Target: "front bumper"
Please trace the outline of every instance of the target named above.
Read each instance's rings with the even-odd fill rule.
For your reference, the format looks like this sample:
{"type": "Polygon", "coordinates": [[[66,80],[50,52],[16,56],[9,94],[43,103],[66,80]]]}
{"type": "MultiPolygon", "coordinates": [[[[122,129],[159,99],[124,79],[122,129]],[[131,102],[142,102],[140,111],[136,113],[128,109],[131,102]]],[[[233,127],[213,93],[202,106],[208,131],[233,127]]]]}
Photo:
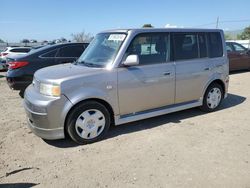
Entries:
{"type": "Polygon", "coordinates": [[[46,129],[40,128],[35,125],[34,124],[30,118],[28,118],[28,126],[33,133],[39,137],[43,138],[44,139],[50,140],[61,139],[65,137],[64,133],[64,129],[63,128],[53,129],[46,129]]]}
{"type": "Polygon", "coordinates": [[[31,84],[25,91],[24,102],[23,104],[26,112],[28,121],[28,125],[32,132],[38,136],[42,138],[52,140],[65,138],[64,129],[64,123],[68,112],[72,106],[72,104],[63,94],[58,98],[45,96],[40,94],[31,84]]]}

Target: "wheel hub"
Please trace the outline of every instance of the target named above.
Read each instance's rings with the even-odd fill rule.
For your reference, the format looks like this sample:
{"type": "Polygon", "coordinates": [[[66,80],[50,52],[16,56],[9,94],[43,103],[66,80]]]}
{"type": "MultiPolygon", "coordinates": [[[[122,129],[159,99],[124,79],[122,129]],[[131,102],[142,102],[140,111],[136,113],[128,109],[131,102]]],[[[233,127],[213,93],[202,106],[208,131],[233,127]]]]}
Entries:
{"type": "Polygon", "coordinates": [[[87,125],[86,125],[88,129],[91,129],[95,127],[95,120],[93,119],[91,119],[87,121],[87,125]]]}
{"type": "Polygon", "coordinates": [[[207,98],[207,103],[209,107],[213,109],[217,107],[219,104],[221,100],[221,92],[218,88],[214,88],[211,90],[210,91],[207,98]]]}
{"type": "Polygon", "coordinates": [[[75,127],[76,131],[76,132],[81,138],[86,139],[91,139],[95,138],[101,134],[105,127],[105,118],[104,114],[100,111],[96,109],[90,109],[85,111],[81,114],[80,114],[76,121],[75,127]]]}

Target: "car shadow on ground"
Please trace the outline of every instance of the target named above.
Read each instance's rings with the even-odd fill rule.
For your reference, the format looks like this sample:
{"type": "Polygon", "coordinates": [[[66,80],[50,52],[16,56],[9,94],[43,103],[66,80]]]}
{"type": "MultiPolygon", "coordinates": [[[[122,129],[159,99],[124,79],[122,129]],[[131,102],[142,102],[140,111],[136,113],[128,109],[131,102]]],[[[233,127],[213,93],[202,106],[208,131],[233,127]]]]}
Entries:
{"type": "Polygon", "coordinates": [[[0,188],[25,188],[32,187],[40,184],[30,183],[8,183],[6,184],[0,184],[0,188]]]}
{"type": "MultiPolygon", "coordinates": [[[[179,123],[184,120],[190,118],[197,116],[204,115],[207,113],[203,112],[197,108],[193,108],[193,109],[184,110],[182,111],[150,118],[118,126],[112,126],[109,131],[106,137],[105,136],[105,140],[108,139],[116,137],[121,135],[144,130],[154,128],[163,125],[167,123],[179,123]]],[[[228,109],[234,107],[243,103],[246,99],[245,97],[233,94],[228,94],[228,97],[224,100],[223,101],[217,112],[221,110],[228,109]]],[[[55,147],[64,148],[80,146],[68,138],[67,139],[61,140],[44,140],[46,143],[55,147]]]]}
{"type": "Polygon", "coordinates": [[[231,75],[245,73],[250,72],[249,70],[240,70],[236,71],[230,71],[229,75],[230,74],[231,75]]]}

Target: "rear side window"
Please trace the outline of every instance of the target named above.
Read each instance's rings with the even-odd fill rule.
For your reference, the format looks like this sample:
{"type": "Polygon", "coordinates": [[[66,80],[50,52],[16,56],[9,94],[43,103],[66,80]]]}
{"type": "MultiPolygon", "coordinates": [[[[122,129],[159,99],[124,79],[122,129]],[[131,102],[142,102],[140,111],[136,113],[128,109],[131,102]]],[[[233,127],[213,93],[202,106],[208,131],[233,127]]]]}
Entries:
{"type": "Polygon", "coordinates": [[[76,45],[72,46],[73,45],[69,46],[63,47],[59,49],[59,54],[58,52],[57,57],[79,57],[83,52],[85,48],[84,45],[76,45]]]}
{"type": "Polygon", "coordinates": [[[127,50],[126,55],[130,55],[134,54],[139,56],[139,61],[140,65],[146,65],[150,64],[163,63],[168,61],[169,59],[169,36],[168,34],[158,33],[151,33],[149,34],[141,34],[135,37],[134,39],[127,50]]]}
{"type": "Polygon", "coordinates": [[[46,58],[51,58],[55,57],[58,50],[56,49],[57,50],[53,50],[45,53],[41,55],[41,57],[46,58]]]}
{"type": "Polygon", "coordinates": [[[16,52],[19,53],[17,52],[22,53],[28,53],[30,50],[30,48],[18,48],[10,50],[10,52],[16,52]]]}
{"type": "Polygon", "coordinates": [[[227,52],[233,52],[233,49],[230,43],[226,43],[226,46],[227,52]]]}
{"type": "Polygon", "coordinates": [[[221,57],[223,56],[223,52],[222,41],[220,33],[216,32],[214,33],[208,33],[208,39],[209,53],[209,57],[212,58],[221,57]]]}
{"type": "Polygon", "coordinates": [[[180,33],[176,33],[175,35],[174,33],[174,46],[175,56],[175,60],[185,60],[198,58],[199,53],[198,52],[198,48],[197,35],[195,34],[180,33]]]}

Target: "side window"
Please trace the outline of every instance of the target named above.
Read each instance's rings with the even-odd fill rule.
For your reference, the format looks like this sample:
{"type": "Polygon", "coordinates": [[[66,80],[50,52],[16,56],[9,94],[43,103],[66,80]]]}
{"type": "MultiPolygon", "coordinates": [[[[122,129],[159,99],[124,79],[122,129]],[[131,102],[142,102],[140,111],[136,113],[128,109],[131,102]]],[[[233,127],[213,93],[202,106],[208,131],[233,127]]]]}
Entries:
{"type": "Polygon", "coordinates": [[[209,56],[210,58],[214,58],[223,56],[223,52],[222,41],[220,33],[216,32],[218,33],[208,33],[208,38],[209,52],[209,56]]]}
{"type": "Polygon", "coordinates": [[[84,49],[86,49],[88,47],[89,43],[85,43],[84,45],[84,49]]]}
{"type": "Polygon", "coordinates": [[[201,58],[208,57],[207,54],[207,48],[206,41],[206,37],[205,33],[202,33],[198,34],[199,45],[200,57],[201,58]]]}
{"type": "Polygon", "coordinates": [[[28,53],[30,50],[30,48],[18,48],[10,50],[10,52],[16,52],[19,53],[17,52],[22,53],[28,53]]]}
{"type": "Polygon", "coordinates": [[[41,57],[46,58],[54,58],[55,57],[58,50],[56,49],[57,50],[53,50],[45,53],[41,55],[41,57]]]}
{"type": "Polygon", "coordinates": [[[227,52],[233,52],[233,48],[232,48],[231,44],[227,43],[226,42],[226,46],[227,52]]]}
{"type": "Polygon", "coordinates": [[[150,33],[152,34],[141,34],[135,37],[134,39],[127,50],[126,54],[129,55],[135,54],[139,56],[139,59],[140,65],[154,64],[159,63],[163,63],[169,61],[169,52],[170,54],[169,45],[169,36],[168,34],[158,33],[154,34],[150,33]]]}
{"type": "Polygon", "coordinates": [[[28,48],[24,48],[20,50],[23,50],[21,51],[27,53],[32,49],[28,48]]]}
{"type": "Polygon", "coordinates": [[[246,49],[242,46],[238,44],[235,44],[234,42],[233,46],[236,52],[244,52],[246,49]]]}
{"type": "Polygon", "coordinates": [[[84,49],[84,45],[76,45],[72,46],[73,45],[69,46],[63,47],[59,49],[59,54],[58,52],[57,57],[78,57],[83,53],[84,49]]]}
{"type": "Polygon", "coordinates": [[[174,35],[174,44],[175,56],[175,60],[185,60],[198,58],[198,50],[197,35],[195,34],[177,33],[175,34],[174,35]]]}

